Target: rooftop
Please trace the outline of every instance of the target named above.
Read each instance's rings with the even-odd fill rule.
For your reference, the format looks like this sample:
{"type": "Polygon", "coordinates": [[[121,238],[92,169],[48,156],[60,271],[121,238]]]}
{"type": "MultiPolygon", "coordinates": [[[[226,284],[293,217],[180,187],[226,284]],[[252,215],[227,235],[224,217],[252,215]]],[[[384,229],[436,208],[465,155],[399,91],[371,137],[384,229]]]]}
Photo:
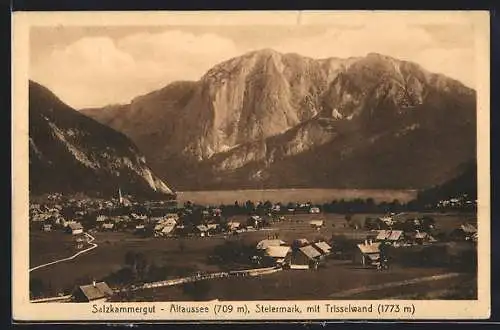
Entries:
{"type": "Polygon", "coordinates": [[[283,244],[285,244],[285,242],[279,239],[266,239],[261,241],[257,244],[256,248],[260,250],[264,250],[268,248],[270,246],[279,246],[283,244]]]}
{"type": "Polygon", "coordinates": [[[318,248],[322,253],[329,253],[331,250],[331,246],[325,242],[323,241],[318,242],[314,243],[314,246],[318,248]]]}
{"type": "Polygon", "coordinates": [[[113,294],[113,292],[105,282],[98,282],[98,283],[86,285],[79,286],[79,288],[89,301],[104,298],[113,294]]]}
{"type": "Polygon", "coordinates": [[[266,248],[266,252],[265,254],[270,257],[277,258],[285,258],[288,253],[290,252],[291,248],[288,246],[269,246],[266,248]]]}
{"type": "Polygon", "coordinates": [[[299,250],[311,259],[321,256],[321,253],[312,246],[311,245],[307,245],[300,248],[299,250]]]}
{"type": "Polygon", "coordinates": [[[357,244],[358,247],[361,252],[361,253],[365,254],[380,253],[380,244],[382,243],[370,243],[368,244],[357,244]]]}

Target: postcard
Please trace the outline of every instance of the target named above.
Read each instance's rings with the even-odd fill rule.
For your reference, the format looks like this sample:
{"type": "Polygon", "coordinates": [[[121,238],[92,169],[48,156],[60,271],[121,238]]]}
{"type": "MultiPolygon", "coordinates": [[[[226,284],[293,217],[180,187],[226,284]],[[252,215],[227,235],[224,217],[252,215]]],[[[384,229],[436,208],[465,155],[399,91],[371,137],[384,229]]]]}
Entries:
{"type": "Polygon", "coordinates": [[[484,319],[490,316],[489,13],[480,11],[198,11],[186,12],[151,11],[117,12],[14,12],[13,17],[13,133],[12,300],[14,321],[164,321],[363,320],[484,319]]]}

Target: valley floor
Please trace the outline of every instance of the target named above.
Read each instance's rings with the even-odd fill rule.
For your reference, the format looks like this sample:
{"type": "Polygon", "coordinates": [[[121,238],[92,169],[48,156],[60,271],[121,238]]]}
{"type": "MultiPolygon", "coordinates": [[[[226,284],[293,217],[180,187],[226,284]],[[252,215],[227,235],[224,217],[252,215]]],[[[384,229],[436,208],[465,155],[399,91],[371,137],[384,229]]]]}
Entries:
{"type": "MultiPolygon", "coordinates": [[[[233,300],[314,299],[475,299],[477,292],[477,274],[444,267],[392,264],[388,271],[365,269],[347,260],[331,260],[317,270],[284,270],[276,273],[254,277],[205,280],[202,298],[186,291],[183,285],[138,291],[128,298],[135,301],[163,301],[207,299],[233,300]],[[421,282],[414,279],[428,279],[421,282]]],[[[165,270],[164,279],[188,276],[200,271],[207,273],[249,268],[249,265],[220,265],[209,261],[209,257],[216,247],[230,240],[237,240],[251,246],[278,233],[280,239],[289,242],[298,238],[313,240],[319,238],[328,239],[333,235],[341,235],[357,243],[365,238],[367,231],[344,227],[345,217],[339,214],[328,214],[316,215],[306,214],[290,216],[288,220],[274,224],[270,229],[242,233],[236,237],[220,234],[212,237],[174,238],[141,238],[126,232],[96,232],[92,234],[98,247],[73,259],[32,271],[29,279],[42,282],[47,296],[54,296],[60,293],[68,294],[77,284],[87,284],[94,279],[100,280],[123,269],[126,265],[126,256],[128,252],[142,253],[155,265],[165,270]],[[319,216],[324,219],[327,225],[319,231],[311,228],[308,221],[319,216]]],[[[60,232],[42,232],[32,231],[30,235],[30,268],[60,258],[71,256],[75,251],[72,235],[60,232]]],[[[461,214],[433,214],[437,224],[444,230],[450,231],[462,222],[470,220],[471,215],[461,214]]]]}

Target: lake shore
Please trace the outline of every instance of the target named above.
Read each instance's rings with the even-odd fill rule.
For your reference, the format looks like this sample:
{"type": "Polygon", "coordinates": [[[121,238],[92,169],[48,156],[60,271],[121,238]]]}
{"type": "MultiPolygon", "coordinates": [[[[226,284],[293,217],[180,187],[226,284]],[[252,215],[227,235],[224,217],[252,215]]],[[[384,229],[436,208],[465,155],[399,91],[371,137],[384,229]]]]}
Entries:
{"type": "Polygon", "coordinates": [[[309,201],[316,204],[328,203],[334,200],[351,200],[359,198],[363,199],[372,198],[376,203],[383,202],[391,202],[396,199],[400,202],[404,203],[416,199],[418,191],[409,189],[405,190],[371,189],[313,189],[301,188],[299,189],[276,189],[254,190],[233,190],[211,191],[189,191],[177,192],[177,202],[182,203],[189,201],[201,204],[209,204],[213,205],[226,204],[231,204],[237,201],[241,204],[248,200],[255,201],[264,201],[269,200],[273,202],[279,202],[286,203],[295,201],[298,202],[305,202],[309,201]]]}

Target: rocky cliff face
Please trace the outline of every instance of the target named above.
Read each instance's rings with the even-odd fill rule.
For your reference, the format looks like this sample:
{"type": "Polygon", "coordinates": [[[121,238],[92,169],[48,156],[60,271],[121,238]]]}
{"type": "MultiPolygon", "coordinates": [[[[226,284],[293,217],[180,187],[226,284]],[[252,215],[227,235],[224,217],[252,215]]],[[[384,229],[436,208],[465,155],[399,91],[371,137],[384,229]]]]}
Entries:
{"type": "Polygon", "coordinates": [[[173,194],[171,189],[153,173],[146,163],[146,159],[126,136],[83,115],[60,101],[54,94],[44,87],[34,82],[29,82],[29,150],[30,172],[30,193],[37,194],[51,192],[85,193],[91,195],[99,193],[103,196],[116,194],[118,187],[129,193],[147,196],[165,196],[173,194]]]}
{"type": "Polygon", "coordinates": [[[161,176],[172,177],[179,189],[291,187],[418,188],[447,180],[461,164],[475,158],[475,92],[452,79],[428,72],[415,63],[401,61],[376,53],[359,58],[315,60],[294,54],[281,54],[271,50],[261,50],[228,60],[212,68],[198,82],[176,82],[163,89],[135,99],[132,104],[102,109],[86,109],[84,113],[130,136],[151,161],[152,166],[161,176]]]}

